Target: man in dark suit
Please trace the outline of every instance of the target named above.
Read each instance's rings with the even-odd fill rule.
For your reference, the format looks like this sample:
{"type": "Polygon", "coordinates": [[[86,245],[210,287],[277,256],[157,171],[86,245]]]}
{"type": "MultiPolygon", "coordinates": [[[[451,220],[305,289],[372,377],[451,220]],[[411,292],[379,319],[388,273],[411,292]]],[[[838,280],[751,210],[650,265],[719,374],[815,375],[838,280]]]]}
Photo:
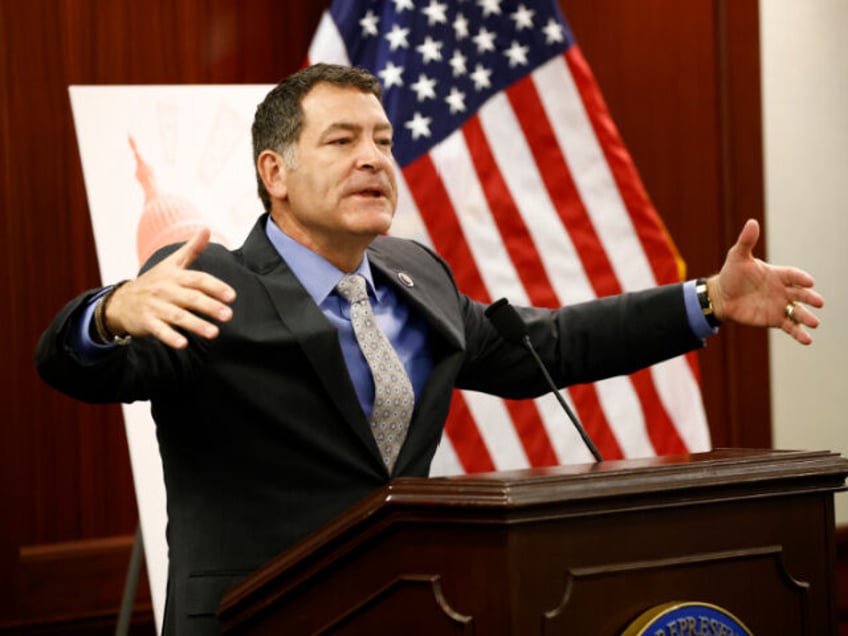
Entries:
{"type": "MultiPolygon", "coordinates": [[[[454,386],[514,398],[533,398],[548,390],[526,351],[503,340],[483,314],[485,307],[460,293],[443,259],[418,243],[382,236],[391,225],[397,198],[392,158],[392,129],[380,103],[380,87],[369,73],[319,64],[282,81],[259,106],[253,128],[258,187],[266,208],[242,247],[232,252],[211,243],[205,230],[183,245],[162,250],[133,281],[83,294],[62,310],[39,342],[36,364],[45,380],[73,396],[92,402],[151,400],[168,495],[169,577],[165,632],[183,634],[217,633],[215,610],[226,587],[396,476],[426,476],[442,432],[454,386]],[[334,290],[341,277],[352,271],[364,277],[376,322],[396,352],[414,394],[414,412],[399,437],[399,454],[388,459],[377,439],[374,374],[360,349],[348,301],[334,290]]],[[[752,257],[759,226],[749,221],[718,275],[699,285],[692,282],[551,310],[521,308],[532,340],[559,387],[624,374],[701,346],[720,319],[780,328],[806,345],[818,319],[803,305],[822,306],[810,277],[797,269],[770,266],[752,257]]]]}

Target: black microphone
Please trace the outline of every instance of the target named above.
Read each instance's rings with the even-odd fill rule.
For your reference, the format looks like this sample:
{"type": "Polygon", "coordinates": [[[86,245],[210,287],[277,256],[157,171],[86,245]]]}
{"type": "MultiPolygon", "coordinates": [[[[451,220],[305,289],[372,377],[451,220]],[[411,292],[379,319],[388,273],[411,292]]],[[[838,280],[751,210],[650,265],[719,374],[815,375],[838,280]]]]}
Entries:
{"type": "Polygon", "coordinates": [[[534,348],[527,332],[526,324],[515,309],[506,298],[501,298],[487,308],[484,313],[502,337],[509,342],[526,348],[530,353],[540,369],[550,388],[597,462],[602,462],[603,458],[554,383],[545,365],[534,348]]]}

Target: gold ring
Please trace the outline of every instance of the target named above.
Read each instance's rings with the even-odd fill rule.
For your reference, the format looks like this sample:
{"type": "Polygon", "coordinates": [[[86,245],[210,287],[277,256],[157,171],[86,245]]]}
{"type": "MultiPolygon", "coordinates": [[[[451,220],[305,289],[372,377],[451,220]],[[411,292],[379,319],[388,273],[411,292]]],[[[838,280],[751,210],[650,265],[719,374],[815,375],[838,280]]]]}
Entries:
{"type": "Polygon", "coordinates": [[[794,314],[797,304],[797,303],[793,301],[786,305],[785,313],[786,317],[792,321],[793,323],[798,324],[799,322],[798,318],[794,314]]]}

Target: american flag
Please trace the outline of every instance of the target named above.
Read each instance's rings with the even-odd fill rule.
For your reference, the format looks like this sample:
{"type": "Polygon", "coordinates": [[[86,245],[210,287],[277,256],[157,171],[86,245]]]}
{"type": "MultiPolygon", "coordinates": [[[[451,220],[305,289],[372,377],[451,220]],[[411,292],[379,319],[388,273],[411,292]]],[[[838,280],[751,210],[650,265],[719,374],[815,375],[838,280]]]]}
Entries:
{"type": "MultiPolygon", "coordinates": [[[[484,303],[505,295],[512,303],[551,307],[681,280],[683,265],[645,191],[571,32],[554,0],[335,0],[324,14],[310,48],[308,62],[351,64],[366,68],[378,77],[384,89],[384,105],[395,130],[395,156],[399,169],[400,202],[392,233],[421,241],[435,248],[451,264],[461,291],[484,303]]],[[[606,460],[706,450],[710,445],[695,356],[684,356],[628,376],[568,388],[565,394],[606,460]]],[[[446,474],[544,466],[592,459],[552,396],[528,401],[502,400],[472,392],[456,392],[432,474],[446,474]]]]}

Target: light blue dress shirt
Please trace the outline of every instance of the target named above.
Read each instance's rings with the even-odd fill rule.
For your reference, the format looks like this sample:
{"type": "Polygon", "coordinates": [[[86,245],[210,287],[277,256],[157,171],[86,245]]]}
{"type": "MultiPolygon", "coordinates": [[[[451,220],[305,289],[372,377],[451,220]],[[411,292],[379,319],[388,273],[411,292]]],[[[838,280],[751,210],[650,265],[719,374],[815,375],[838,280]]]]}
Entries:
{"type": "MultiPolygon", "coordinates": [[[[305,289],[328,319],[337,329],[342,352],[358,398],[366,417],[370,416],[374,392],[373,380],[367,363],[357,343],[350,318],[350,304],[335,292],[335,286],[347,272],[343,272],[317,254],[286,235],[269,217],[265,228],[268,237],[305,289]]],[[[399,300],[393,288],[374,279],[366,254],[354,272],[363,276],[367,282],[367,289],[377,323],[396,351],[408,374],[418,401],[432,368],[432,361],[427,340],[427,325],[423,320],[410,312],[407,304],[399,300]]]]}

